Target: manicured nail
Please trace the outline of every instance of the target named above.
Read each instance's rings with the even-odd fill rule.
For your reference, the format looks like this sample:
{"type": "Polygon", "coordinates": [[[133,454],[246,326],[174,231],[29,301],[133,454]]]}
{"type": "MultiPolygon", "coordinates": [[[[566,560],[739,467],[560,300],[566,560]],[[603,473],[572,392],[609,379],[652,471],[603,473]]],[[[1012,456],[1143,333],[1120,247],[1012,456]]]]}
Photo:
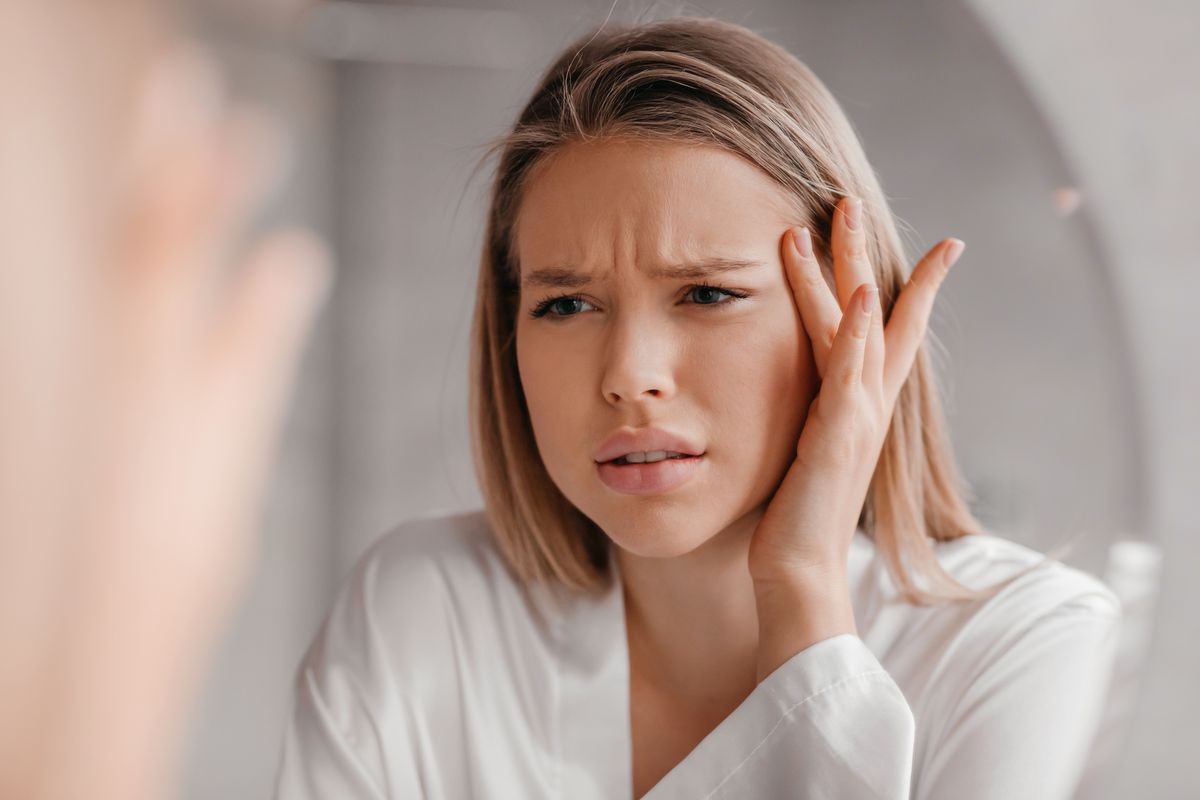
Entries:
{"type": "Polygon", "coordinates": [[[793,242],[800,256],[807,259],[813,257],[813,249],[810,231],[805,227],[797,230],[793,230],[793,242]]]}
{"type": "Polygon", "coordinates": [[[877,287],[871,285],[863,294],[861,300],[861,305],[863,312],[869,315],[875,306],[877,293],[877,287]]]}
{"type": "Polygon", "coordinates": [[[858,230],[861,213],[861,200],[856,197],[851,197],[846,203],[844,207],[844,216],[847,228],[852,231],[858,230]]]}
{"type": "Polygon", "coordinates": [[[944,251],[943,260],[945,268],[948,269],[957,261],[965,248],[965,244],[962,240],[956,239],[952,239],[949,245],[947,245],[944,251]]]}

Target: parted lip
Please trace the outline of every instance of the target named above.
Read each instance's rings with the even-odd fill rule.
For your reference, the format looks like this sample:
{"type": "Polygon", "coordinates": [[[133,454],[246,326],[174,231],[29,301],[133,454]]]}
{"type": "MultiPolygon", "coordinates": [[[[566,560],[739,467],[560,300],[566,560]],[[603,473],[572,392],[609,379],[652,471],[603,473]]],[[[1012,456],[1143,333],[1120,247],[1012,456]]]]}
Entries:
{"type": "Polygon", "coordinates": [[[692,456],[702,455],[704,451],[700,445],[696,444],[687,437],[660,428],[650,427],[641,429],[623,428],[611,434],[601,445],[594,457],[596,463],[605,463],[633,452],[646,451],[672,451],[692,456]]]}

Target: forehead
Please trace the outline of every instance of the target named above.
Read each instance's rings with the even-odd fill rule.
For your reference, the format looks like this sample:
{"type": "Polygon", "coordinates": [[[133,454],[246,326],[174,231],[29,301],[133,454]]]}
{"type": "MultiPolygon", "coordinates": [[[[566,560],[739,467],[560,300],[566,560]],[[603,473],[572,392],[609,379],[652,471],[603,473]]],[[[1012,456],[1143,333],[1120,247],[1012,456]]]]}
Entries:
{"type": "Polygon", "coordinates": [[[797,219],[786,192],[760,169],[738,156],[713,146],[620,140],[566,144],[536,167],[525,185],[514,238],[522,274],[537,268],[568,266],[584,270],[605,270],[625,260],[650,269],[662,264],[686,263],[689,259],[749,257],[755,253],[776,252],[783,230],[797,219]]]}

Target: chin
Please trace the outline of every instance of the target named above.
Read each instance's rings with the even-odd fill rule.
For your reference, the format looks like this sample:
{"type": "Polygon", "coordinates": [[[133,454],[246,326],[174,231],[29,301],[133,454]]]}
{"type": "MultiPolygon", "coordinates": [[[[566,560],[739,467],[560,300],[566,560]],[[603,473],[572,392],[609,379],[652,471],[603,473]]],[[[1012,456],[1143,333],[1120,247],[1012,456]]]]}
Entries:
{"type": "Polygon", "coordinates": [[[591,517],[616,545],[634,555],[652,558],[669,558],[684,555],[701,546],[718,532],[710,526],[715,515],[708,508],[703,516],[691,510],[655,508],[650,504],[644,504],[640,508],[635,505],[617,512],[612,511],[591,517]]]}
{"type": "Polygon", "coordinates": [[[614,543],[627,553],[638,557],[662,559],[674,558],[688,554],[703,544],[705,540],[697,540],[692,538],[655,536],[643,537],[626,535],[619,537],[610,536],[614,543]]]}

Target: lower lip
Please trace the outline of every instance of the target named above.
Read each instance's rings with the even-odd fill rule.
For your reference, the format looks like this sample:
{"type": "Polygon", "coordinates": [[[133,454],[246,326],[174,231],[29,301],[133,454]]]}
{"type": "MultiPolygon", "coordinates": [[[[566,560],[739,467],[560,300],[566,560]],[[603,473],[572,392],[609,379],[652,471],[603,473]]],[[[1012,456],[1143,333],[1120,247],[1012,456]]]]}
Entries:
{"type": "Polygon", "coordinates": [[[703,455],[678,459],[669,459],[647,464],[617,464],[606,462],[597,465],[600,479],[606,486],[619,493],[633,495],[652,495],[671,491],[683,485],[698,471],[702,463],[703,455]]]}

